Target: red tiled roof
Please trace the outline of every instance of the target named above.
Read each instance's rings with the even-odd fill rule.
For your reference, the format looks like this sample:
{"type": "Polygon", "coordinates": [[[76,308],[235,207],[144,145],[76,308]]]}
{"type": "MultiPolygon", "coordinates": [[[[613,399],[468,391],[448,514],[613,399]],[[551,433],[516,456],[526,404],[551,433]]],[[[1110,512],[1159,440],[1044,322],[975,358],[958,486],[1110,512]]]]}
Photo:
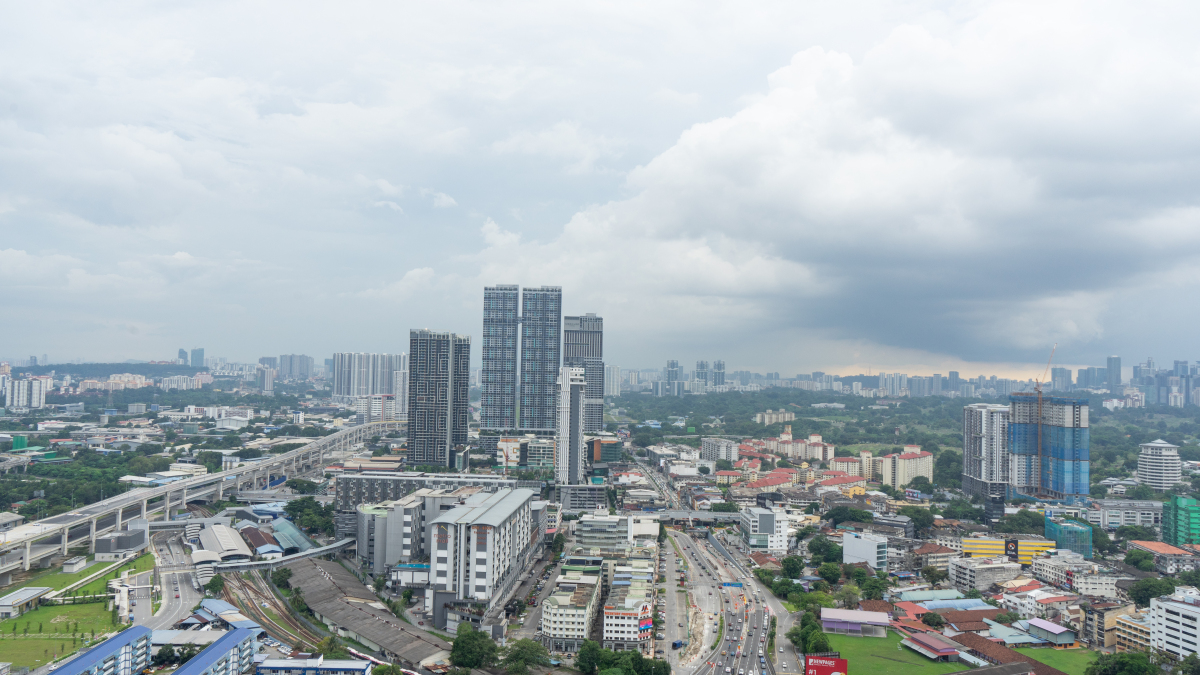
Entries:
{"type": "Polygon", "coordinates": [[[754,488],[772,487],[774,486],[788,484],[791,482],[789,478],[785,477],[769,477],[749,483],[745,487],[754,488]]]}
{"type": "Polygon", "coordinates": [[[994,620],[996,616],[1005,612],[1001,609],[997,608],[988,608],[990,609],[967,610],[949,610],[938,612],[947,623],[968,623],[981,622],[985,619],[994,620]]]}
{"type": "Polygon", "coordinates": [[[961,622],[955,623],[947,622],[955,631],[966,632],[971,632],[987,630],[991,627],[986,623],[981,621],[979,622],[961,622]]]}
{"type": "Polygon", "coordinates": [[[821,481],[819,485],[828,486],[833,486],[857,483],[865,483],[865,479],[863,477],[853,476],[846,476],[844,477],[836,477],[821,481]]]}
{"type": "Polygon", "coordinates": [[[863,611],[868,611],[888,613],[893,613],[893,606],[888,602],[881,600],[876,600],[868,599],[866,600],[860,600],[858,608],[863,611]]]}
{"type": "Polygon", "coordinates": [[[909,618],[918,619],[930,611],[912,602],[902,601],[894,604],[895,609],[903,613],[909,618]]]}
{"type": "Polygon", "coordinates": [[[835,462],[848,463],[860,463],[861,459],[854,457],[835,457],[830,461],[835,462]]]}
{"type": "Polygon", "coordinates": [[[822,476],[827,477],[840,477],[846,476],[850,475],[846,472],[838,470],[826,470],[821,473],[822,476]]]}
{"type": "Polygon", "coordinates": [[[974,633],[963,633],[949,638],[994,663],[1001,664],[1020,662],[1027,663],[1032,666],[1036,675],[1067,675],[1063,672],[1038,661],[974,633]]]}
{"type": "Polygon", "coordinates": [[[936,554],[955,553],[954,549],[949,548],[933,542],[928,542],[912,552],[916,555],[927,555],[936,554]]]}
{"type": "Polygon", "coordinates": [[[1191,555],[1192,553],[1188,551],[1163,542],[1155,541],[1134,540],[1129,542],[1130,545],[1158,555],[1191,555]]]}

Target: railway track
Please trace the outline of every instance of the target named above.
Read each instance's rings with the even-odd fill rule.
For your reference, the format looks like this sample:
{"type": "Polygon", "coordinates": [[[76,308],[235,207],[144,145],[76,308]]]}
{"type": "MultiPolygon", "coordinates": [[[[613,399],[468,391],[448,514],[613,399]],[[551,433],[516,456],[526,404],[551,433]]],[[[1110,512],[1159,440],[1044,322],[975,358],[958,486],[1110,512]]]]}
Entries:
{"type": "Polygon", "coordinates": [[[309,630],[291,615],[288,607],[266,587],[266,582],[252,572],[249,581],[236,574],[225,575],[226,583],[224,590],[225,600],[240,607],[251,615],[253,619],[261,624],[270,636],[283,643],[291,645],[298,651],[311,651],[322,638],[309,630]],[[279,616],[280,621],[276,621],[262,609],[264,602],[279,616]]]}

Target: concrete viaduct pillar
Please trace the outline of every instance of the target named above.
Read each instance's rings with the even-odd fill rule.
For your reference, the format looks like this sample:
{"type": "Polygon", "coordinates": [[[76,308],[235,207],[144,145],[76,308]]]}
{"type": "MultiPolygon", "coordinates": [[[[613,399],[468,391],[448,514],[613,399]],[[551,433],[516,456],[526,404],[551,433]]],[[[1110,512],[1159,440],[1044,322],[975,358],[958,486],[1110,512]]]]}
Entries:
{"type": "Polygon", "coordinates": [[[97,529],[97,523],[98,517],[94,517],[90,519],[89,546],[89,553],[94,554],[95,552],[95,545],[97,529]]]}

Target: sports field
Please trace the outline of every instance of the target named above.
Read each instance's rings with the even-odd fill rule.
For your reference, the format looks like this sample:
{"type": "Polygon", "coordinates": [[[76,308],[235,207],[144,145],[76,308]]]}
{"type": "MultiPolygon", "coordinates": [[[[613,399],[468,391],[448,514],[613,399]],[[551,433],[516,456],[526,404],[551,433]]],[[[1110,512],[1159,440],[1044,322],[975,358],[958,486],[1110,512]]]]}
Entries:
{"type": "Polygon", "coordinates": [[[895,632],[889,631],[887,638],[852,637],[843,635],[827,634],[831,649],[840,652],[843,659],[847,659],[850,672],[861,675],[869,673],[885,673],[889,675],[942,675],[969,669],[966,663],[947,663],[935,662],[901,645],[901,638],[895,632]]]}
{"type": "Polygon", "coordinates": [[[1083,675],[1087,667],[1097,656],[1096,652],[1084,649],[1058,650],[1043,648],[1021,648],[1014,650],[1020,653],[1071,675],[1083,675]]]}

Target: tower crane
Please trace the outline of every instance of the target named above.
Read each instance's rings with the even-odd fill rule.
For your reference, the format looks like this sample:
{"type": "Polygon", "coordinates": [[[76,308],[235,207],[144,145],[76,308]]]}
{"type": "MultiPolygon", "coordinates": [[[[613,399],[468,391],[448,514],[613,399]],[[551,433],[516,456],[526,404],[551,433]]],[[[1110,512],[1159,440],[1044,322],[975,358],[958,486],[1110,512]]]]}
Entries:
{"type": "MultiPolygon", "coordinates": [[[[1058,343],[1054,343],[1045,370],[1041,379],[1035,380],[1035,390],[1037,398],[1037,472],[1038,495],[1042,496],[1046,491],[1046,487],[1042,484],[1043,448],[1042,440],[1043,432],[1043,393],[1042,386],[1049,375],[1054,354],[1058,343]]],[[[1048,465],[1049,471],[1049,482],[1053,485],[1053,461],[1051,457],[1048,465]]]]}

